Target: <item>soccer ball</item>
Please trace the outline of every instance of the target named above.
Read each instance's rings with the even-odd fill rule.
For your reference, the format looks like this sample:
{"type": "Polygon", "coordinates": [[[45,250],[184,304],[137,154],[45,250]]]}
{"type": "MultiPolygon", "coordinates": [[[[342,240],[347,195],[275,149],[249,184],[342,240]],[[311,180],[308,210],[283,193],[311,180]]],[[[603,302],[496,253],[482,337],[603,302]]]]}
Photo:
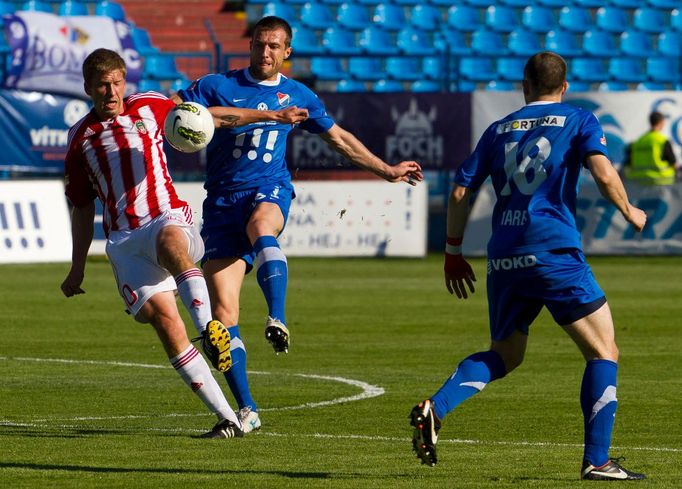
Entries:
{"type": "Polygon", "coordinates": [[[193,102],[184,102],[177,105],[167,114],[164,125],[165,137],[172,147],[182,152],[189,153],[196,152],[206,147],[212,139],[215,130],[213,119],[207,108],[200,104],[193,102]]]}

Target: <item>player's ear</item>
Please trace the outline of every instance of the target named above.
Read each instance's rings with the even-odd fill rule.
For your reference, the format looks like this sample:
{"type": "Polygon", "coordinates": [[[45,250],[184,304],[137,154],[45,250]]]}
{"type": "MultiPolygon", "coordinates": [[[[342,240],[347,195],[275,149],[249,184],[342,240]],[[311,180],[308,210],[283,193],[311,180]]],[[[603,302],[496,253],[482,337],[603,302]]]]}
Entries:
{"type": "Polygon", "coordinates": [[[89,96],[91,95],[91,91],[86,81],[83,85],[85,93],[89,96]]]}
{"type": "Polygon", "coordinates": [[[286,59],[291,55],[292,49],[291,47],[287,47],[285,50],[284,55],[284,59],[286,59]]]}

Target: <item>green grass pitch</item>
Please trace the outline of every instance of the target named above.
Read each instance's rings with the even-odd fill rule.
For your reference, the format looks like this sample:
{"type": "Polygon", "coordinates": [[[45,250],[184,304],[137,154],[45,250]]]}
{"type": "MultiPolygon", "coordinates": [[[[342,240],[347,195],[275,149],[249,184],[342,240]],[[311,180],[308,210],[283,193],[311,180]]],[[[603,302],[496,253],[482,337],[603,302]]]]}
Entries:
{"type": "MultiPolygon", "coordinates": [[[[578,481],[582,449],[582,419],[578,399],[583,363],[577,349],[545,311],[532,327],[525,363],[510,376],[491,385],[447,416],[440,436],[438,466],[421,466],[411,451],[407,414],[415,403],[433,393],[464,356],[488,347],[484,260],[472,261],[478,278],[476,295],[467,301],[458,301],[445,291],[440,255],[421,260],[385,259],[289,259],[288,325],[293,335],[289,354],[276,356],[263,337],[265,303],[252,275],[247,277],[242,294],[241,325],[249,356],[250,379],[264,425],[261,431],[236,440],[202,440],[191,438],[215,423],[171,368],[153,331],[125,315],[107,262],[90,260],[84,284],[87,294],[66,300],[58,288],[67,270],[66,264],[0,266],[0,486],[4,488],[173,488],[178,487],[263,488],[440,488],[565,488],[601,484],[578,481]]],[[[625,466],[650,476],[637,486],[682,488],[682,258],[591,258],[590,262],[612,308],[621,352],[618,393],[619,400],[611,456],[625,455],[625,466]]]]}

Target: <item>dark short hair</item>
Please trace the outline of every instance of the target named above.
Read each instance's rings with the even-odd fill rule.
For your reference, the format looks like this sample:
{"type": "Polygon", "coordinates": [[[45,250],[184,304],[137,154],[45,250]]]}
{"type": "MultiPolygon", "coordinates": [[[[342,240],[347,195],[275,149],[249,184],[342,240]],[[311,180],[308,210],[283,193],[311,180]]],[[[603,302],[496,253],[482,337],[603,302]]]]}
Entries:
{"type": "Polygon", "coordinates": [[[99,74],[113,71],[120,70],[125,78],[127,71],[125,61],[117,52],[103,48],[99,48],[90,53],[83,62],[82,70],[85,83],[89,83],[92,78],[99,74]]]}
{"type": "Polygon", "coordinates": [[[547,51],[537,53],[529,58],[524,67],[524,78],[528,83],[532,91],[539,95],[547,95],[560,91],[566,79],[567,67],[565,60],[559,54],[547,51]]]}
{"type": "Polygon", "coordinates": [[[657,111],[653,111],[649,116],[649,122],[652,127],[658,124],[662,121],[664,120],[665,116],[661,113],[657,111]]]}
{"type": "Polygon", "coordinates": [[[269,31],[281,29],[285,32],[286,36],[285,42],[287,47],[290,46],[293,35],[291,26],[285,19],[275,16],[267,16],[262,18],[254,25],[253,30],[252,39],[255,38],[259,31],[269,31]]]}

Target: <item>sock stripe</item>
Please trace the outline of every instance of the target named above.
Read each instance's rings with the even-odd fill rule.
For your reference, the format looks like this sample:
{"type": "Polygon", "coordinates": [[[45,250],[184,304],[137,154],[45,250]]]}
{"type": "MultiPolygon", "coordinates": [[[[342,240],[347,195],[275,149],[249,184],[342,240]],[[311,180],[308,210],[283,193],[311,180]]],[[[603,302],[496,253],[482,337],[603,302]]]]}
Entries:
{"type": "Polygon", "coordinates": [[[193,268],[179,274],[175,277],[176,285],[179,285],[189,279],[195,277],[203,277],[202,272],[197,268],[193,268]]]}
{"type": "Polygon", "coordinates": [[[173,367],[177,370],[181,368],[189,363],[196,358],[199,354],[198,350],[192,346],[191,349],[182,354],[178,357],[171,363],[173,367]]]}
{"type": "Polygon", "coordinates": [[[264,248],[258,252],[257,257],[258,266],[268,261],[282,261],[286,263],[287,261],[285,254],[282,252],[281,248],[273,246],[264,248]]]}

